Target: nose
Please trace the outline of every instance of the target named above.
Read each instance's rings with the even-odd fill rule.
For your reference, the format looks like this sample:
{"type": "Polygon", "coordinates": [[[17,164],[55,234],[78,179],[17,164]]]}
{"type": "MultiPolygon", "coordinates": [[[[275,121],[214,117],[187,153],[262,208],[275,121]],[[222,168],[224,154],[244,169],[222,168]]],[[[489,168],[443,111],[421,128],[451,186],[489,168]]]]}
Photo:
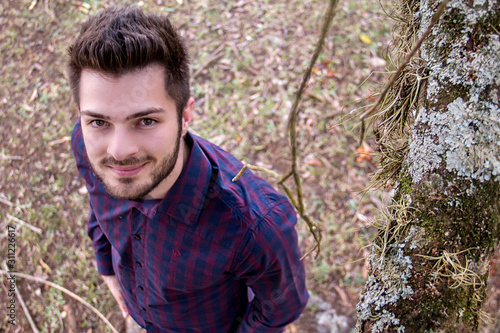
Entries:
{"type": "Polygon", "coordinates": [[[115,127],[109,142],[107,150],[107,153],[113,157],[114,159],[119,161],[124,160],[138,153],[139,150],[138,145],[132,133],[129,133],[126,128],[117,127],[115,127]]]}

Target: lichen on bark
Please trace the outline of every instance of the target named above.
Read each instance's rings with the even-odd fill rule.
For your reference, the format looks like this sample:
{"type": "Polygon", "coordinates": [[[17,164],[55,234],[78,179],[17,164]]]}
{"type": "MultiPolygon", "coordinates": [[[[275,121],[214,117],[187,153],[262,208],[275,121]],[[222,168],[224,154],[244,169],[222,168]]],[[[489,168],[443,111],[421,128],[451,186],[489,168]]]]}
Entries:
{"type": "Polygon", "coordinates": [[[405,256],[403,250],[405,244],[391,244],[387,256],[379,256],[372,258],[371,263],[372,270],[381,273],[371,275],[367,281],[366,288],[356,308],[358,312],[358,319],[362,320],[366,320],[375,316],[379,317],[375,325],[380,328],[387,328],[385,324],[396,323],[396,320],[389,321],[382,319],[382,315],[374,315],[372,312],[372,307],[376,312],[382,310],[385,306],[394,304],[401,298],[405,299],[414,293],[412,289],[408,284],[408,280],[411,276],[412,262],[409,256],[405,256]]]}
{"type": "MultiPolygon", "coordinates": [[[[498,5],[490,1],[475,1],[471,8],[465,1],[454,0],[449,3],[443,24],[435,30],[421,48],[421,56],[426,62],[429,73],[427,92],[427,107],[421,107],[415,125],[407,162],[410,166],[410,172],[415,182],[419,182],[424,174],[438,169],[443,163],[448,171],[457,173],[457,176],[486,181],[491,177],[500,177],[500,126],[498,92],[500,81],[500,37],[493,28],[483,27],[493,22],[492,13],[496,9],[498,17],[498,5]],[[449,91],[459,90],[460,97],[449,99],[454,94],[449,91]],[[481,30],[486,36],[476,37],[477,30],[481,30]],[[473,38],[481,38],[481,45],[477,45],[473,38]],[[456,29],[457,20],[460,20],[460,28],[456,29]]],[[[422,18],[422,26],[426,27],[432,15],[431,1],[422,0],[419,14],[422,18]]]]}
{"type": "Polygon", "coordinates": [[[415,183],[421,181],[424,175],[439,169],[443,164],[448,172],[455,172],[458,177],[484,181],[489,181],[492,176],[497,180],[500,175],[500,122],[498,104],[489,101],[467,102],[459,97],[447,105],[445,112],[438,112],[434,109],[428,110],[422,107],[417,118],[407,159],[410,174],[415,183]]]}
{"type": "MultiPolygon", "coordinates": [[[[417,114],[413,123],[406,125],[412,127],[407,153],[396,181],[399,186],[393,199],[395,203],[404,199],[408,204],[394,208],[381,227],[372,249],[371,273],[358,305],[357,332],[432,332],[476,332],[481,315],[481,306],[485,296],[489,260],[500,237],[500,114],[498,97],[500,90],[500,3],[490,0],[451,0],[441,19],[420,49],[419,62],[424,64],[422,71],[426,73],[425,91],[420,95],[416,104],[417,114]],[[412,210],[405,221],[397,220],[398,209],[412,210]]],[[[410,18],[420,24],[418,36],[425,31],[438,4],[436,0],[421,0],[416,8],[414,0],[408,0],[406,8],[415,8],[410,18]]]]}

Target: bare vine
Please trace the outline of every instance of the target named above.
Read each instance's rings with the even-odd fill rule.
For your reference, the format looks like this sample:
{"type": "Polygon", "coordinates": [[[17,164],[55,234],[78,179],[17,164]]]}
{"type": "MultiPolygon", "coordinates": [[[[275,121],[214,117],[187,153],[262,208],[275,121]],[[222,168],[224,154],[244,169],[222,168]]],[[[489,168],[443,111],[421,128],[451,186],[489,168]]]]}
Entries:
{"type": "MultiPolygon", "coordinates": [[[[306,212],[304,204],[303,195],[300,176],[298,172],[298,153],[297,132],[296,125],[298,116],[300,112],[299,105],[315,64],[322,50],[326,36],[336,12],[335,10],[338,4],[339,0],[330,0],[328,8],[325,14],[320,36],[308,67],[303,77],[300,85],[295,97],[294,103],[290,112],[287,129],[288,129],[292,155],[292,165],[290,170],[278,180],[278,184],[282,187],[289,199],[301,218],[305,221],[309,229],[315,240],[314,246],[304,254],[301,260],[308,256],[311,253],[316,250],[316,259],[320,252],[320,246],[322,237],[321,230],[306,212]],[[289,188],[285,185],[285,181],[291,177],[293,178],[295,185],[295,196],[289,188]]],[[[268,170],[263,170],[250,165],[245,165],[233,180],[236,181],[245,172],[247,168],[251,169],[264,171],[275,177],[278,176],[275,172],[268,170]]]]}

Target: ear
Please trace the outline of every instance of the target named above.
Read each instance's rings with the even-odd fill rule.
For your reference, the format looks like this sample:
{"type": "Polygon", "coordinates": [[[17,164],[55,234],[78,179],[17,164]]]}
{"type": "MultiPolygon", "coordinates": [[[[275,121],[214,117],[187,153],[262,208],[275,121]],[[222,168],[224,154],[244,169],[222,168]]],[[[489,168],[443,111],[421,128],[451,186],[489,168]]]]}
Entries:
{"type": "Polygon", "coordinates": [[[193,112],[194,98],[190,97],[183,111],[182,118],[182,136],[183,136],[187,133],[189,126],[189,125],[192,120],[193,116],[193,112]]]}

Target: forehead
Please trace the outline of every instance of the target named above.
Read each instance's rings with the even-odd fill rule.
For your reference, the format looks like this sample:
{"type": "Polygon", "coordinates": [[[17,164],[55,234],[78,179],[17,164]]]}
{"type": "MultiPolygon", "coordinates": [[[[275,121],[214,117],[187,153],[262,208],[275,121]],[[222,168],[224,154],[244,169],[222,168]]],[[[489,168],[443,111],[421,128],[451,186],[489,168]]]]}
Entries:
{"type": "Polygon", "coordinates": [[[164,70],[163,66],[156,64],[152,64],[143,68],[135,69],[121,74],[107,73],[89,69],[83,69],[81,74],[80,83],[80,89],[88,90],[94,87],[98,88],[102,86],[105,86],[109,88],[121,89],[148,90],[165,87],[164,78],[164,70]]]}
{"type": "Polygon", "coordinates": [[[136,70],[120,75],[112,75],[91,70],[85,69],[82,72],[80,82],[80,110],[87,110],[101,113],[106,112],[124,114],[133,113],[144,109],[157,107],[161,108],[165,108],[173,102],[168,96],[165,87],[163,66],[157,65],[151,65],[141,69],[136,70]]]}

